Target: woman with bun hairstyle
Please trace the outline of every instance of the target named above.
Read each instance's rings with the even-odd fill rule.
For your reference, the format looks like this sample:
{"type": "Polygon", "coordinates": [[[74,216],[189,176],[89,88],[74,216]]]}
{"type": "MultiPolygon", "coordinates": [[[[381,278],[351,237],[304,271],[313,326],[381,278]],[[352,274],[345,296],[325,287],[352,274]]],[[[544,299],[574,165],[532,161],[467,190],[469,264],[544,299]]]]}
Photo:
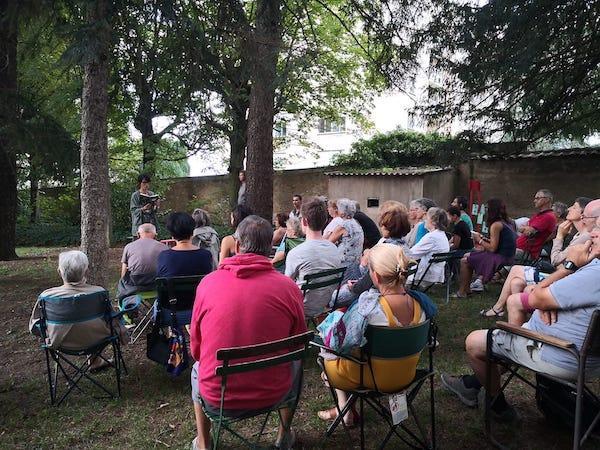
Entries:
{"type": "MultiPolygon", "coordinates": [[[[369,253],[368,269],[374,288],[361,294],[358,300],[342,317],[348,331],[344,339],[343,347],[352,346],[356,352],[364,339],[364,334],[367,325],[387,327],[401,327],[418,324],[426,320],[432,312],[430,299],[423,293],[408,292],[405,285],[409,267],[412,262],[403,251],[402,246],[384,243],[376,245],[369,253]]],[[[370,368],[328,353],[322,354],[324,371],[322,375],[325,382],[336,388],[341,410],[347,402],[347,391],[360,387],[361,371],[364,386],[374,388],[376,383],[378,389],[385,392],[391,392],[399,390],[410,383],[414,378],[417,364],[420,357],[420,353],[401,360],[371,359],[371,365],[376,382],[375,384],[370,368]]],[[[318,329],[326,345],[330,344],[329,333],[334,321],[325,321],[318,329]]],[[[337,416],[337,408],[333,408],[318,412],[318,417],[323,420],[334,420],[337,416]]],[[[359,419],[355,410],[344,417],[346,425],[353,426],[359,419]]],[[[333,349],[340,351],[340,347],[333,349]]]]}

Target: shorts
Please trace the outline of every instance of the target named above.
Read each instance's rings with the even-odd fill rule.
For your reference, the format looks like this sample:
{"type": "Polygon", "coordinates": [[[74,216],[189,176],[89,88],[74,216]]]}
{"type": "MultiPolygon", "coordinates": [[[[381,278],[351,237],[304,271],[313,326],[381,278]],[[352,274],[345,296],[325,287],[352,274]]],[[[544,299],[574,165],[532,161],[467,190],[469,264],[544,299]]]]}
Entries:
{"type": "MultiPolygon", "coordinates": [[[[201,404],[203,409],[211,415],[219,415],[220,411],[220,406],[213,406],[200,396],[199,388],[198,375],[199,362],[195,362],[192,368],[190,377],[192,393],[192,398],[193,402],[201,404]]],[[[275,405],[290,401],[297,397],[300,393],[302,376],[301,361],[292,361],[292,383],[289,390],[275,405]]],[[[231,418],[244,417],[258,410],[253,409],[223,409],[224,416],[231,418]]],[[[267,411],[271,408],[264,408],[267,411]]]]}
{"type": "Polygon", "coordinates": [[[537,284],[548,276],[549,274],[541,272],[538,268],[530,266],[524,266],[523,269],[525,282],[529,285],[537,284]]]}
{"type": "Polygon", "coordinates": [[[505,331],[497,329],[493,331],[492,346],[492,350],[494,354],[510,360],[537,372],[563,379],[575,380],[577,377],[577,372],[568,370],[545,361],[541,357],[541,351],[544,344],[516,335],[504,332],[505,331]]]}

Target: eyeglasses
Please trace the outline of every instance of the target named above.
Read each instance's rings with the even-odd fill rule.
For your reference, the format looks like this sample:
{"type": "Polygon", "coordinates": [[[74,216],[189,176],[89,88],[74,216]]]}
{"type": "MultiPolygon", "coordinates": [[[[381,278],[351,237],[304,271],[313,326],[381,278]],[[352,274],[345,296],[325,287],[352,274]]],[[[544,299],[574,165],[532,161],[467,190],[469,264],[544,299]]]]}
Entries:
{"type": "Polygon", "coordinates": [[[542,197],[536,197],[538,196],[534,197],[534,200],[538,200],[547,198],[549,198],[544,196],[542,197]]]}
{"type": "Polygon", "coordinates": [[[600,217],[600,216],[597,215],[593,216],[587,216],[582,214],[581,217],[583,219],[595,219],[599,217],[600,217]]]}

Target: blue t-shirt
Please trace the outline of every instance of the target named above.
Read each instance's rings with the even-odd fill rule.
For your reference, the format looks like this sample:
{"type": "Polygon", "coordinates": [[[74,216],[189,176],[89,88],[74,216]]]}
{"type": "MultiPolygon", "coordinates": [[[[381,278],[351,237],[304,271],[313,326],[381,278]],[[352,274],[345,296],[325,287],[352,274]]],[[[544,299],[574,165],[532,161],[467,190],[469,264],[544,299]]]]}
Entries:
{"type": "MultiPolygon", "coordinates": [[[[580,351],[583,344],[593,312],[600,307],[600,259],[595,259],[572,274],[551,284],[549,288],[552,295],[560,307],[558,314],[557,322],[551,325],[546,325],[542,320],[538,311],[535,311],[526,326],[531,330],[572,342],[580,351]]],[[[541,358],[549,363],[574,372],[578,369],[575,358],[568,352],[545,344],[541,351],[541,358]]],[[[600,369],[600,358],[589,357],[587,363],[588,370],[597,373],[600,369]]]]}
{"type": "Polygon", "coordinates": [[[212,272],[212,255],[209,250],[203,249],[190,250],[186,251],[169,249],[160,253],[158,257],[157,273],[157,277],[166,277],[202,275],[212,272]]]}
{"type": "Polygon", "coordinates": [[[415,246],[428,232],[427,228],[425,226],[425,222],[420,222],[417,229],[415,237],[415,246]]]}

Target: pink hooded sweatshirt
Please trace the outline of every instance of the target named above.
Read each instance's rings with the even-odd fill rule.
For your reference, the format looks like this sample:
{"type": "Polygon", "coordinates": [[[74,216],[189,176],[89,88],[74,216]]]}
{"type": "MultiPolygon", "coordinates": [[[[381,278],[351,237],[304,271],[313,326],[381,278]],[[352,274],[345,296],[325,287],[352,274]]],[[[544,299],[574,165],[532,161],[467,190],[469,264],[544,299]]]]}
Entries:
{"type": "MultiPolygon", "coordinates": [[[[221,378],[215,374],[217,350],[223,348],[250,345],[281,339],[306,331],[302,294],[296,284],[290,279],[274,270],[268,258],[252,253],[235,255],[222,261],[217,271],[206,276],[197,288],[191,323],[191,353],[199,363],[199,391],[203,399],[215,407],[219,407],[221,378]]],[[[224,409],[256,409],[270,406],[282,399],[291,387],[291,374],[289,365],[280,365],[276,367],[234,375],[228,377],[224,409]]]]}

